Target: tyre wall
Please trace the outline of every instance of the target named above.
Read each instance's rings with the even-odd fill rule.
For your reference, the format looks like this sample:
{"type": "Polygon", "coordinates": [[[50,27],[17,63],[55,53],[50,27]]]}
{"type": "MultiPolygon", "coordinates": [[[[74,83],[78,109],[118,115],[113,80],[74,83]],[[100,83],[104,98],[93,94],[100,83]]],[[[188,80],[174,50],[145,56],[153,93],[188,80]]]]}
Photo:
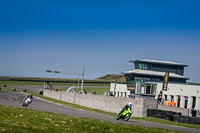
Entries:
{"type": "Polygon", "coordinates": [[[154,117],[158,118],[172,121],[180,123],[193,124],[199,124],[200,126],[200,118],[198,117],[194,117],[182,115],[182,113],[180,112],[176,112],[163,110],[155,109],[147,109],[147,117],[154,117]]]}
{"type": "Polygon", "coordinates": [[[163,110],[177,112],[179,112],[183,115],[188,116],[189,114],[189,110],[185,108],[171,107],[170,106],[158,105],[158,109],[163,110]]]}

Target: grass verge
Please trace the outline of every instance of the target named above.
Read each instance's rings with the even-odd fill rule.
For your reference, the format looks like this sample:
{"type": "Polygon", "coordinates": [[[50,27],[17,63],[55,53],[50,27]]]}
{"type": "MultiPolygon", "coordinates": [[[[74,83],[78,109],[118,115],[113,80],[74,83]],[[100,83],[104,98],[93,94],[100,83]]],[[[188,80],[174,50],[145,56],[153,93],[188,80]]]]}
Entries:
{"type": "Polygon", "coordinates": [[[36,132],[40,133],[47,132],[58,133],[62,132],[71,133],[120,133],[124,132],[129,133],[137,132],[144,133],[157,132],[159,133],[164,132],[168,132],[172,133],[176,131],[171,131],[163,129],[151,128],[147,127],[135,126],[121,124],[103,121],[92,119],[84,118],[72,117],[67,115],[63,115],[57,114],[41,111],[32,110],[24,108],[19,108],[1,105],[0,106],[0,132],[15,132],[13,133],[31,132],[29,133],[36,132]]]}
{"type": "MultiPolygon", "coordinates": [[[[102,95],[105,93],[103,92],[109,91],[109,88],[84,88],[84,91],[85,89],[87,93],[92,93],[94,89],[94,91],[95,91],[97,95],[102,95]]],[[[60,91],[65,91],[69,88],[62,88],[60,89],[58,90],[60,91]]],[[[73,89],[77,92],[79,92],[78,88],[73,89]]]]}
{"type": "MultiPolygon", "coordinates": [[[[36,80],[34,81],[1,81],[0,79],[0,86],[9,85],[44,85],[45,81],[44,82],[40,82],[36,80]]],[[[92,80],[91,83],[84,83],[84,86],[108,86],[109,89],[110,84],[108,83],[102,84],[104,83],[92,83],[92,80]]],[[[74,81],[71,83],[65,83],[51,82],[51,81],[49,82],[53,85],[63,85],[74,86],[78,86],[78,82],[73,83],[74,81]]]]}

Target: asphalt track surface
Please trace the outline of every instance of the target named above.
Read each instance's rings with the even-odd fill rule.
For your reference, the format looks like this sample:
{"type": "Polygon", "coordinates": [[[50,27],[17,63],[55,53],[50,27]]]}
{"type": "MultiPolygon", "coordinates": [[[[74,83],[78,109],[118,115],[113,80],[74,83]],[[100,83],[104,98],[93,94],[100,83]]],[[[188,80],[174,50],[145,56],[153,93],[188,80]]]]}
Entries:
{"type": "MultiPolygon", "coordinates": [[[[126,124],[130,125],[134,125],[148,127],[159,128],[163,128],[169,130],[185,132],[189,132],[200,133],[200,130],[196,129],[180,127],[171,126],[162,124],[158,124],[154,123],[137,121],[133,120],[126,121],[122,120],[115,120],[115,117],[105,115],[97,113],[90,112],[82,110],[69,107],[57,104],[52,103],[35,97],[34,96],[33,101],[27,108],[36,110],[43,111],[52,112],[58,114],[65,114],[70,116],[79,117],[96,119],[100,120],[113,122],[126,124]]],[[[22,102],[26,95],[18,92],[6,91],[0,91],[0,104],[5,105],[18,107],[22,107],[22,102]]]]}

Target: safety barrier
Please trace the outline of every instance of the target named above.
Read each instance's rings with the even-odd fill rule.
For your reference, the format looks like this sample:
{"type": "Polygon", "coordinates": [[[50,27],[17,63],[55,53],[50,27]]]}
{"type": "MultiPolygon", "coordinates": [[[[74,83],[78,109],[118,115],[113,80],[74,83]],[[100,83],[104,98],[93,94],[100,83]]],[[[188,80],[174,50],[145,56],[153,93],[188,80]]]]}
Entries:
{"type": "Polygon", "coordinates": [[[200,118],[196,117],[193,117],[182,115],[183,114],[179,112],[179,113],[171,111],[168,111],[156,109],[147,109],[147,117],[154,117],[158,118],[172,121],[180,123],[193,124],[200,124],[200,118]]]}

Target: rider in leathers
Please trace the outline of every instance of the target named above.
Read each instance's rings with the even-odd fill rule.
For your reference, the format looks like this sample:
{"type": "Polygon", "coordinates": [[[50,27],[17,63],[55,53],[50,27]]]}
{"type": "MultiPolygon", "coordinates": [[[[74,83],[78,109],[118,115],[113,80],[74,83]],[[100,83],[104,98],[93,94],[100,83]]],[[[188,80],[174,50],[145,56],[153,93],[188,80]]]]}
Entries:
{"type": "Polygon", "coordinates": [[[129,109],[132,110],[132,103],[130,102],[122,108],[119,114],[120,116],[124,111],[125,110],[129,109]]]}
{"type": "Polygon", "coordinates": [[[30,98],[30,102],[31,104],[33,99],[32,94],[31,94],[27,96],[24,101],[25,101],[29,98],[30,98]]]}

